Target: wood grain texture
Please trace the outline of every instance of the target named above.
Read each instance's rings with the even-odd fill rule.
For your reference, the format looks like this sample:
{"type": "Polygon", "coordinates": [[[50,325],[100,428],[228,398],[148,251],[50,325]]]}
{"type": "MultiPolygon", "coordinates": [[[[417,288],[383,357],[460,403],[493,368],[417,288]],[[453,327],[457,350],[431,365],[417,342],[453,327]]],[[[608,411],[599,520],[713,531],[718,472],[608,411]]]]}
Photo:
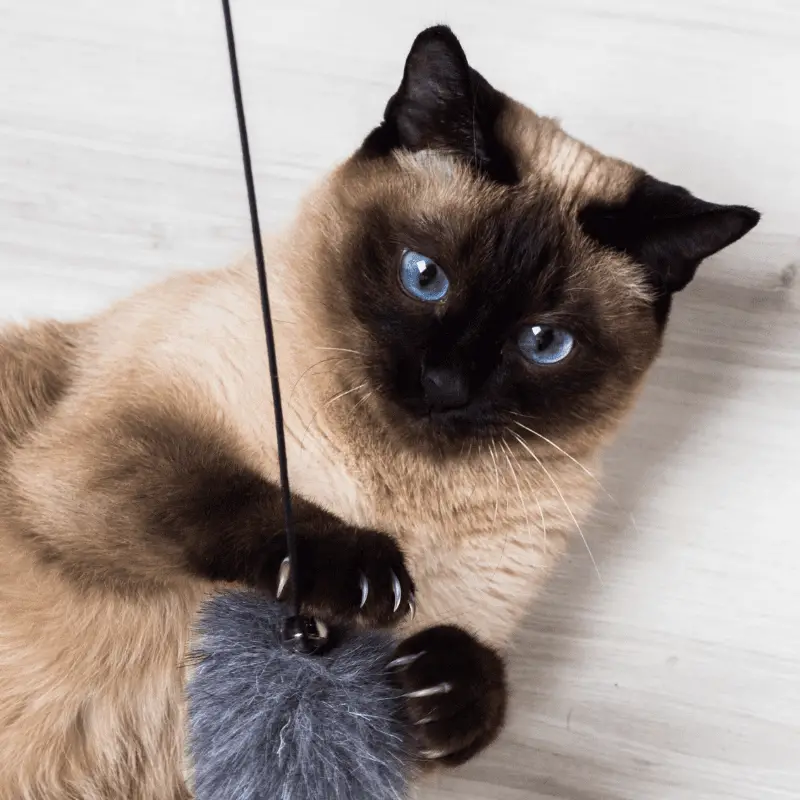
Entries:
{"type": "MultiPolygon", "coordinates": [[[[715,201],[750,203],[765,213],[754,234],[706,264],[697,280],[678,300],[665,351],[629,424],[609,454],[608,498],[585,533],[600,568],[601,583],[579,541],[521,634],[512,666],[514,697],[510,724],[499,746],[460,770],[431,780],[421,795],[428,800],[707,800],[771,800],[800,797],[800,525],[797,508],[800,455],[800,268],[792,286],[790,265],[800,262],[800,5],[794,0],[536,0],[379,3],[365,1],[288,3],[235,0],[234,7],[263,219],[276,226],[315,177],[350,150],[379,117],[416,31],[443,20],[454,26],[472,60],[493,83],[544,113],[558,115],[573,134],[715,201]]],[[[219,5],[213,0],[69,0],[0,1],[0,318],[79,317],[177,268],[218,266],[247,249],[249,231],[219,5]]]]}

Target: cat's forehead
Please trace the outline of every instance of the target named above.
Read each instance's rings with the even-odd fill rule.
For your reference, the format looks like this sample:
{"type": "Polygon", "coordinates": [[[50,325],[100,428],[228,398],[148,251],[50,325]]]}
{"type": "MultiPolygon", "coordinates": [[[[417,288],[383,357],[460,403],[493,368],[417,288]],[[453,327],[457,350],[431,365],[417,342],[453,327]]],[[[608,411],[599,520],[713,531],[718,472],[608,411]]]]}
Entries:
{"type": "Polygon", "coordinates": [[[581,207],[593,202],[615,203],[627,197],[641,172],[628,163],[608,156],[566,133],[556,120],[541,116],[522,104],[506,97],[503,110],[497,121],[499,139],[512,155],[522,184],[546,186],[559,195],[563,208],[581,207]]]}
{"type": "Polygon", "coordinates": [[[526,266],[532,270],[550,267],[549,275],[558,275],[564,289],[597,289],[597,302],[615,304],[623,297],[648,303],[652,296],[640,270],[628,260],[601,249],[582,234],[575,216],[584,196],[614,196],[625,191],[630,172],[627,165],[608,159],[565,135],[554,122],[538,117],[521,106],[514,106],[515,122],[509,124],[519,135],[514,149],[519,158],[520,182],[513,186],[502,186],[480,175],[459,157],[440,150],[400,151],[394,155],[395,168],[388,174],[372,174],[368,205],[380,210],[403,235],[418,237],[403,244],[429,249],[424,255],[443,257],[450,268],[481,268],[480,261],[469,257],[476,254],[486,258],[485,269],[513,267],[518,280],[526,280],[526,266]]]}
{"type": "MultiPolygon", "coordinates": [[[[506,97],[503,109],[496,122],[498,138],[509,154],[518,174],[517,190],[520,194],[527,190],[534,196],[546,192],[565,213],[593,202],[613,203],[627,197],[640,172],[628,163],[605,155],[565,132],[556,120],[538,115],[528,107],[506,97]]],[[[440,149],[424,149],[416,151],[396,151],[394,158],[401,168],[424,179],[426,203],[446,202],[456,195],[467,202],[477,199],[485,203],[495,202],[502,192],[492,192],[492,182],[475,180],[478,176],[461,154],[452,154],[440,149]]]]}

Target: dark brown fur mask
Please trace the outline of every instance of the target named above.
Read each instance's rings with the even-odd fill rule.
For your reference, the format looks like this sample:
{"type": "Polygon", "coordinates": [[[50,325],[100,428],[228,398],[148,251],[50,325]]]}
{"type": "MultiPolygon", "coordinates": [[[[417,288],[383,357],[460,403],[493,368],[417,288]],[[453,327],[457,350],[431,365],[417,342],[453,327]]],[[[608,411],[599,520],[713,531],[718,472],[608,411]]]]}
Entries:
{"type": "Polygon", "coordinates": [[[338,344],[360,352],[364,399],[357,414],[377,414],[394,434],[420,445],[462,449],[465,442],[497,434],[517,420],[550,437],[602,431],[619,418],[659,348],[673,293],[687,286],[701,261],[740,238],[758,222],[759,214],[747,207],[716,205],[699,200],[684,189],[658,181],[630,165],[599,154],[565,134],[554,121],[539,116],[499,92],[469,66],[459,42],[447,27],[435,27],[420,33],[411,48],[400,87],[386,107],[384,119],[331,181],[330,215],[320,245],[331,329],[340,331],[338,344]]]}

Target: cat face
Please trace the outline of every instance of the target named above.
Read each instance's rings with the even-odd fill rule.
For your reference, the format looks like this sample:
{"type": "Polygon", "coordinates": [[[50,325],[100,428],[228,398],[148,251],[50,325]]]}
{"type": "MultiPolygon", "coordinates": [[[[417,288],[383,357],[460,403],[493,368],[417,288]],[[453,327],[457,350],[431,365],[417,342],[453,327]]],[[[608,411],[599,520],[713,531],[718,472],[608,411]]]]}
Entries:
{"type": "Polygon", "coordinates": [[[326,306],[341,346],[357,352],[362,413],[377,412],[391,429],[413,445],[462,446],[468,441],[508,434],[528,439],[531,432],[560,439],[586,430],[598,434],[619,418],[659,348],[673,293],[687,285],[700,261],[744,235],[759,219],[749,208],[708,204],[627,164],[607,158],[565,135],[558,126],[502,95],[469,66],[459,43],[448,28],[438,27],[422,32],[411,49],[400,88],[387,105],[384,120],[333,178],[327,205],[335,210],[335,234],[329,229],[321,260],[328,285],[326,306]]]}

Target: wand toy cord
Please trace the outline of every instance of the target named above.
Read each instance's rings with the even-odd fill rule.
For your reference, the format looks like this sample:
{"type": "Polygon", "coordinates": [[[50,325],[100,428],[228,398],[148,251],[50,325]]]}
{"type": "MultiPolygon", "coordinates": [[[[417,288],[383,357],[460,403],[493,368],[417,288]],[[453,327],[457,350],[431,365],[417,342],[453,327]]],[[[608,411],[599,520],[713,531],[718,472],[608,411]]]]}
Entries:
{"type": "Polygon", "coordinates": [[[319,651],[327,641],[327,629],[313,619],[302,615],[299,595],[297,541],[294,532],[283,414],[280,391],[275,341],[270,306],[266,271],[250,152],[238,65],[232,19],[229,0],[222,0],[233,89],[240,137],[243,166],[246,184],[267,349],[275,425],[282,501],[289,569],[288,584],[290,590],[292,615],[285,620],[284,641],[287,646],[297,652],[310,653],[319,651]]]}

